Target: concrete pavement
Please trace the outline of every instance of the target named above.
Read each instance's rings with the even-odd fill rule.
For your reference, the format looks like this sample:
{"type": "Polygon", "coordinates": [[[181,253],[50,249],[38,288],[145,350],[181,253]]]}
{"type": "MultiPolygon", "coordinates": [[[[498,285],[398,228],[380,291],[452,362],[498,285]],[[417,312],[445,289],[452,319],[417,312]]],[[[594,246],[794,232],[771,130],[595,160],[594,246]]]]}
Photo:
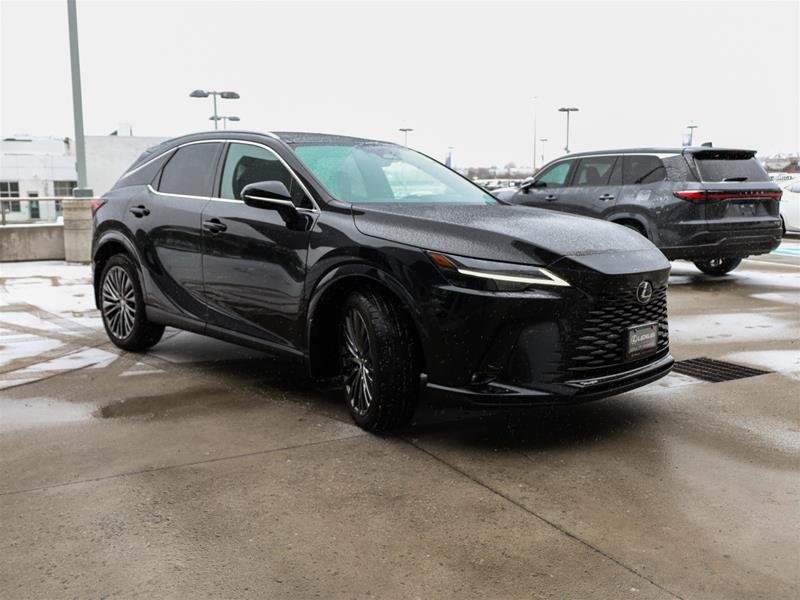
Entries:
{"type": "Polygon", "coordinates": [[[772,370],[768,375],[714,384],[675,374],[639,390],[588,405],[508,414],[472,413],[422,406],[413,426],[393,438],[367,435],[351,424],[336,392],[316,390],[301,374],[257,352],[172,330],[149,354],[120,353],[107,342],[92,304],[87,268],[56,263],[0,264],[0,592],[1,598],[120,597],[407,598],[793,598],[800,595],[800,259],[790,253],[748,260],[728,278],[708,279],[687,263],[674,263],[670,294],[671,342],[677,360],[705,356],[772,370]]]}

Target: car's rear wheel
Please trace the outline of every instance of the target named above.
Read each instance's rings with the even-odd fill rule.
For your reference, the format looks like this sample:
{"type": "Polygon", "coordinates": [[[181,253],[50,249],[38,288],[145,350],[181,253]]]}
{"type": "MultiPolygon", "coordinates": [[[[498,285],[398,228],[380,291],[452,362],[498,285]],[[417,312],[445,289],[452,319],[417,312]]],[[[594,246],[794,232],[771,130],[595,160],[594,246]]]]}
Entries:
{"type": "Polygon", "coordinates": [[[100,280],[99,295],[101,312],[104,326],[109,338],[116,346],[129,351],[139,351],[147,349],[157,343],[163,335],[165,327],[148,321],[146,317],[142,290],[134,263],[126,255],[114,255],[105,266],[100,280]]]}
{"type": "Polygon", "coordinates": [[[726,274],[738,267],[742,260],[742,258],[734,257],[730,257],[726,258],[717,258],[706,260],[694,261],[694,263],[700,271],[706,274],[714,276],[721,276],[726,274]]]}
{"type": "Polygon", "coordinates": [[[419,392],[419,367],[417,356],[416,342],[408,322],[398,307],[383,295],[372,290],[352,292],[344,302],[339,335],[341,370],[346,401],[352,417],[356,424],[368,431],[385,431],[407,424],[416,408],[419,392]]]}

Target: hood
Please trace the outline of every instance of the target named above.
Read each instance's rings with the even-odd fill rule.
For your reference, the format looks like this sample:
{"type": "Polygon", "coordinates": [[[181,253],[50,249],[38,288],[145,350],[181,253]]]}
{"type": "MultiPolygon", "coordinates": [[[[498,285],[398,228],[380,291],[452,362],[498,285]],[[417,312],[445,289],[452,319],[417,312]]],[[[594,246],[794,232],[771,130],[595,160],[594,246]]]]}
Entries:
{"type": "MultiPolygon", "coordinates": [[[[623,262],[638,254],[650,255],[644,261],[652,268],[668,267],[668,262],[653,244],[639,234],[625,227],[600,220],[581,217],[535,208],[503,205],[447,205],[391,203],[376,205],[353,205],[355,225],[360,232],[369,236],[426,249],[474,258],[546,266],[567,256],[591,268],[597,261],[596,255],[628,255],[618,257],[623,262]]],[[[605,256],[603,263],[616,262],[611,256],[605,256]]]]}

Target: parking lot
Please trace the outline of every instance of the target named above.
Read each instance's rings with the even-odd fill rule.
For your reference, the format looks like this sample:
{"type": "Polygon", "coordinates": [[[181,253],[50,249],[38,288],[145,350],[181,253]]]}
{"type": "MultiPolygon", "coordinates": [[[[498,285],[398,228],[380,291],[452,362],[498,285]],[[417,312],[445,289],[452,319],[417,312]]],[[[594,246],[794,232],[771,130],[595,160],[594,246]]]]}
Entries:
{"type": "Polygon", "coordinates": [[[676,373],[641,389],[587,405],[493,414],[422,406],[412,426],[391,438],[369,435],[352,425],[336,390],[318,390],[296,370],[257,352],[174,330],[144,356],[120,352],[108,342],[93,304],[89,267],[55,262],[4,263],[0,273],[0,597],[85,597],[440,598],[796,598],[800,593],[800,242],[787,240],[776,253],[748,260],[729,276],[713,280],[688,263],[674,262],[669,295],[671,345],[676,360],[708,357],[767,370],[764,375],[714,384],[676,373]]]}

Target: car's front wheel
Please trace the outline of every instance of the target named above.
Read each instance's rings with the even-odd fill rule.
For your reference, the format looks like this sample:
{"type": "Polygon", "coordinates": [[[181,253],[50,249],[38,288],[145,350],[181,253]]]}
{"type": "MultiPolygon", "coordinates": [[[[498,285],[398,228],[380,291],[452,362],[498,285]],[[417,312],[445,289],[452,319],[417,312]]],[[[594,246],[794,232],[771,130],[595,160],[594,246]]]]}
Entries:
{"type": "Polygon", "coordinates": [[[707,260],[695,261],[693,262],[699,270],[706,274],[714,276],[721,276],[726,274],[738,267],[742,260],[742,258],[734,257],[730,257],[726,258],[716,258],[707,260]]]}
{"type": "Polygon", "coordinates": [[[417,356],[416,340],[408,322],[397,305],[378,292],[368,289],[351,293],[344,303],[339,332],[341,370],[345,396],[350,413],[356,424],[368,431],[386,431],[406,424],[411,418],[416,407],[419,393],[419,366],[417,356]]]}
{"type": "Polygon", "coordinates": [[[143,295],[136,268],[131,259],[124,255],[115,255],[109,259],[103,270],[98,291],[103,322],[108,338],[117,346],[128,351],[142,351],[156,344],[162,337],[165,327],[148,321],[146,317],[143,295]]]}

